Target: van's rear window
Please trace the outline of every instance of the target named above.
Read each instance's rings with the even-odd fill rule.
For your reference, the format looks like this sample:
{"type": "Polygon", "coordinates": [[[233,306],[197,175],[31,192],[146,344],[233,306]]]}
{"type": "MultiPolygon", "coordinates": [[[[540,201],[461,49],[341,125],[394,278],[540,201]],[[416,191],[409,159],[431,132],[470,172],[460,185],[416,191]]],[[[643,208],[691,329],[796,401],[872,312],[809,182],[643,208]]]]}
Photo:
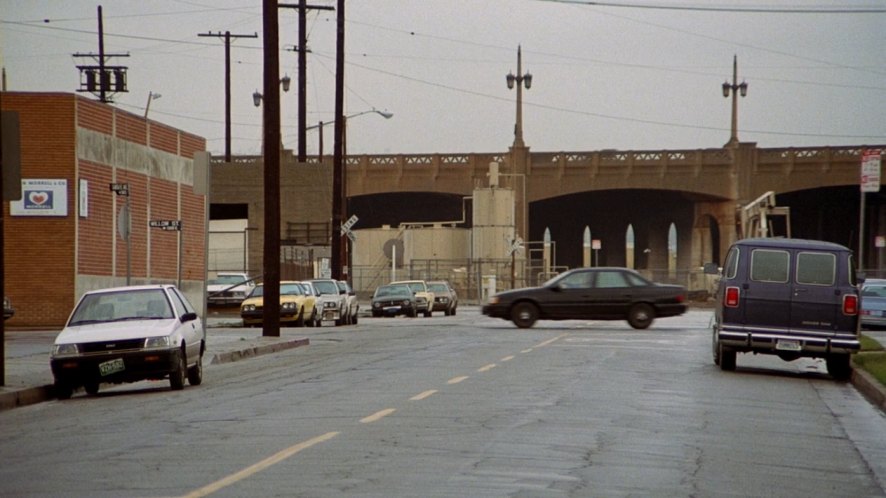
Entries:
{"type": "Polygon", "coordinates": [[[755,281],[785,283],[788,281],[789,269],[789,253],[785,251],[770,250],[764,249],[755,249],[751,255],[751,280],[755,281]]]}
{"type": "Polygon", "coordinates": [[[801,284],[816,285],[833,285],[835,280],[836,264],[836,256],[830,253],[816,252],[800,252],[797,258],[797,282],[801,284]]]}

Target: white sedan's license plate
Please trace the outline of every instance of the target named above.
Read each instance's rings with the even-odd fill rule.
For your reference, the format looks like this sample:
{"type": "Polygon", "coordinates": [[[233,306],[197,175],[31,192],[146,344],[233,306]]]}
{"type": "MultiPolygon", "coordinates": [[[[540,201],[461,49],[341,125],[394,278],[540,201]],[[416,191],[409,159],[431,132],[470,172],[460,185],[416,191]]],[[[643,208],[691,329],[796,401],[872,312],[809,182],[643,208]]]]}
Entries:
{"type": "Polygon", "coordinates": [[[776,350],[789,351],[801,351],[801,343],[797,340],[778,340],[776,346],[776,350]]]}
{"type": "Polygon", "coordinates": [[[101,363],[99,365],[100,375],[105,376],[110,375],[124,370],[125,366],[122,358],[119,358],[112,360],[101,363]]]}

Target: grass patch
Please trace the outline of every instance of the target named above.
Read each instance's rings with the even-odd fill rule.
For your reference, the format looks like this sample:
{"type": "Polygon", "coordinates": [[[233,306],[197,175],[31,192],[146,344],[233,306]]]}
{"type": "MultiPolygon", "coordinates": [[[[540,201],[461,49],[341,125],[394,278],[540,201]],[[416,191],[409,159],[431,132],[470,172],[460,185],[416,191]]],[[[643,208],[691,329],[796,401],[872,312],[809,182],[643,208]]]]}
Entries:
{"type": "Polygon", "coordinates": [[[861,334],[860,338],[861,346],[861,351],[854,355],[853,362],[855,367],[862,369],[872,375],[881,385],[886,386],[886,352],[880,343],[867,335],[861,334]]]}
{"type": "Polygon", "coordinates": [[[855,366],[865,370],[878,380],[880,384],[886,386],[886,352],[882,351],[874,352],[862,352],[855,355],[854,360],[855,366]]]}
{"type": "Polygon", "coordinates": [[[879,342],[872,338],[862,333],[860,337],[861,349],[862,352],[869,351],[883,351],[883,346],[879,342]]]}

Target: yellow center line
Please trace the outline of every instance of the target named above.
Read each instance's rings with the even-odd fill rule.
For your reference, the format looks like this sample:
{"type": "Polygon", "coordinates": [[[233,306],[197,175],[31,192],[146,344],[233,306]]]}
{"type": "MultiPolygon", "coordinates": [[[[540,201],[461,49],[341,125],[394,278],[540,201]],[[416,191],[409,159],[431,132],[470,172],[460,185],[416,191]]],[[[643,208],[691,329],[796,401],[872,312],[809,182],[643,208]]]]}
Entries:
{"type": "Polygon", "coordinates": [[[489,364],[484,366],[479,369],[478,368],[478,372],[485,372],[491,370],[491,369],[496,367],[497,365],[493,363],[494,364],[489,364]]]}
{"type": "Polygon", "coordinates": [[[414,396],[409,400],[415,401],[419,401],[425,399],[429,397],[437,392],[437,390],[428,390],[414,396]]]}
{"type": "Polygon", "coordinates": [[[469,376],[460,376],[450,379],[447,383],[447,384],[452,385],[457,384],[469,378],[469,376]]]}
{"type": "Polygon", "coordinates": [[[226,477],[194,491],[181,498],[200,498],[216,492],[239,481],[251,476],[317,444],[327,441],[339,435],[339,432],[330,432],[314,438],[297,444],[283,450],[267,458],[226,477]]]}
{"type": "Polygon", "coordinates": [[[511,355],[505,357],[500,360],[502,362],[506,362],[511,360],[515,358],[515,356],[511,355]]]}
{"type": "Polygon", "coordinates": [[[397,410],[393,408],[382,410],[372,415],[366,417],[360,420],[361,423],[371,423],[376,421],[382,418],[395,412],[397,410]]]}

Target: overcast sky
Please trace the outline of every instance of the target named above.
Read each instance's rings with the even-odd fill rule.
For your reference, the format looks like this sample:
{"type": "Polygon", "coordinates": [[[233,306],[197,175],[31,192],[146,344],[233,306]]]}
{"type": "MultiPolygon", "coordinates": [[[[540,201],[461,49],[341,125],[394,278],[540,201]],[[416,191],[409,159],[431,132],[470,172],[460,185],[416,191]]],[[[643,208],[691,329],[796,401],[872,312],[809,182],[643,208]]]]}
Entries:
{"type": "MultiPolygon", "coordinates": [[[[505,152],[513,141],[516,91],[507,89],[505,75],[516,70],[518,45],[522,45],[524,71],[533,74],[532,87],[524,92],[524,140],[534,152],[559,151],[688,149],[720,147],[729,139],[731,100],[723,97],[721,85],[732,78],[733,55],[738,56],[738,80],[749,83],[747,97],[739,99],[739,138],[766,147],[886,144],[886,2],[879,0],[612,0],[609,6],[535,0],[366,0],[346,2],[346,115],[376,109],[393,113],[391,120],[371,113],[348,120],[348,152],[376,154],[505,152]],[[738,12],[747,8],[871,8],[880,12],[856,13],[802,13],[738,12]]],[[[103,4],[105,52],[130,54],[108,63],[128,66],[128,92],[115,95],[115,106],[143,116],[150,91],[163,95],[150,104],[150,118],[207,138],[208,150],[220,156],[224,151],[224,45],[219,38],[198,37],[198,33],[262,34],[262,9],[260,0],[117,0],[103,4]]],[[[80,86],[77,65],[94,63],[71,54],[98,52],[96,1],[0,0],[0,59],[5,67],[8,91],[74,91],[80,86]]],[[[262,87],[262,39],[243,38],[232,45],[233,154],[258,154],[261,149],[261,110],[252,104],[252,93],[262,87]]],[[[334,119],[335,12],[313,10],[308,16],[308,124],[334,119]]],[[[296,44],[298,15],[292,8],[280,11],[281,73],[297,79],[297,53],[284,50],[296,44]]],[[[296,150],[297,94],[294,88],[281,96],[284,146],[296,150]]],[[[308,154],[317,153],[318,134],[308,131],[308,154]]],[[[325,153],[330,153],[331,126],[326,128],[325,153]]],[[[310,0],[311,5],[336,5],[334,0],[310,0]]]]}

